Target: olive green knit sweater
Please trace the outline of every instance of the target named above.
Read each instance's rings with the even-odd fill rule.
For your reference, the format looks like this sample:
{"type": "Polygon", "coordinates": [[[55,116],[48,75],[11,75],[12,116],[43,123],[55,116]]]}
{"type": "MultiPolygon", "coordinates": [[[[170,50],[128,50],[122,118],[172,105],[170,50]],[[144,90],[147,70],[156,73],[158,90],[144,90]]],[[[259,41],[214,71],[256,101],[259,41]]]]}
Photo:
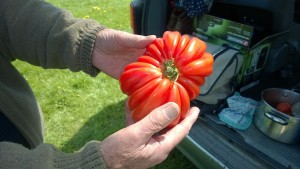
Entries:
{"type": "Polygon", "coordinates": [[[18,71],[12,66],[11,61],[18,59],[25,61],[34,65],[42,66],[44,68],[56,68],[63,69],[67,68],[73,71],[83,71],[92,76],[96,76],[100,72],[91,65],[91,55],[97,33],[104,28],[95,21],[83,19],[82,20],[76,19],[68,12],[57,8],[41,0],[0,0],[0,105],[0,109],[4,114],[16,127],[28,142],[31,148],[29,149],[14,143],[4,142],[0,142],[0,168],[72,168],[106,168],[102,155],[99,148],[99,141],[94,141],[89,143],[76,153],[63,153],[51,145],[43,143],[43,121],[41,112],[33,93],[28,84],[18,71]]]}

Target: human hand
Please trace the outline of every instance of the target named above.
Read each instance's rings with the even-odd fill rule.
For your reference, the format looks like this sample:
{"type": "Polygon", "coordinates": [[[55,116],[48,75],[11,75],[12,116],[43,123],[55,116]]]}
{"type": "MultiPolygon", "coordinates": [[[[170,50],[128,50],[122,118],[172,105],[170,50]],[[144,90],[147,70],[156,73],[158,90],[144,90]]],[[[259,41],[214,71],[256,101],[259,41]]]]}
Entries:
{"type": "Polygon", "coordinates": [[[154,35],[148,36],[135,35],[130,33],[115,30],[111,29],[104,29],[98,33],[92,55],[92,65],[115,79],[119,78],[125,66],[130,63],[136,61],[138,57],[142,55],[145,51],[145,47],[150,43],[154,41],[156,37],[154,35]]]}
{"type": "MultiPolygon", "coordinates": [[[[101,144],[100,148],[107,166],[109,168],[135,168],[139,169],[151,167],[160,163],[166,159],[170,152],[189,132],[197,118],[199,113],[199,109],[195,107],[191,108],[184,120],[169,130],[164,130],[179,114],[179,108],[177,104],[171,102],[163,105],[152,111],[151,113],[141,120],[133,124],[129,121],[129,126],[115,133],[108,137],[99,144],[101,144]]],[[[127,114],[130,113],[127,106],[126,108],[127,114]]]]}

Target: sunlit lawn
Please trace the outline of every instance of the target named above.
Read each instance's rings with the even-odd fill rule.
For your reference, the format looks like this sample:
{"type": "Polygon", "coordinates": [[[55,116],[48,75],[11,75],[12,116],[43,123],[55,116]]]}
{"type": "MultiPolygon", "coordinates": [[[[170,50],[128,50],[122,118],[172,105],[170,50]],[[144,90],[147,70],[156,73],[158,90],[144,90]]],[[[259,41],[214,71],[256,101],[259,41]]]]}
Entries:
{"type": "MultiPolygon", "coordinates": [[[[125,126],[124,119],[124,101],[126,97],[120,90],[118,82],[102,73],[95,78],[93,78],[81,72],[74,73],[68,70],[47,70],[19,61],[15,61],[14,64],[30,83],[41,105],[44,114],[45,122],[46,142],[53,144],[65,152],[73,152],[78,150],[87,142],[91,140],[102,140],[106,137],[125,126]]],[[[129,24],[129,4],[130,0],[87,0],[83,1],[75,0],[47,0],[61,8],[69,10],[78,18],[86,18],[95,19],[107,27],[121,30],[131,32],[129,24]]],[[[166,161],[153,168],[194,168],[190,161],[185,158],[176,148],[166,161]]]]}

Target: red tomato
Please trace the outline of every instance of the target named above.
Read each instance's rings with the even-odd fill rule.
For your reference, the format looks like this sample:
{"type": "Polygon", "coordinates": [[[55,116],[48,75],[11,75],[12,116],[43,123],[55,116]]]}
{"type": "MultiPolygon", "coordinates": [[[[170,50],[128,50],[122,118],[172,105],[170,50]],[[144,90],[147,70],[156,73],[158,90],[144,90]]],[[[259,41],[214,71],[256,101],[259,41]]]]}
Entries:
{"type": "Polygon", "coordinates": [[[185,117],[190,107],[190,100],[194,99],[200,94],[200,88],[205,82],[205,77],[211,74],[213,70],[213,56],[209,53],[205,52],[206,48],[206,44],[198,38],[186,35],[180,36],[182,35],[178,32],[165,31],[162,38],[158,38],[152,43],[147,46],[144,55],[140,56],[137,61],[126,66],[119,80],[122,92],[129,96],[129,102],[128,102],[132,117],[135,121],[139,121],[152,111],[154,109],[168,102],[173,102],[177,103],[181,110],[180,115],[167,127],[172,127],[185,117]]]}
{"type": "Polygon", "coordinates": [[[281,112],[286,114],[291,115],[292,110],[291,109],[291,104],[284,102],[280,102],[282,103],[279,103],[276,107],[277,110],[281,112]]]}

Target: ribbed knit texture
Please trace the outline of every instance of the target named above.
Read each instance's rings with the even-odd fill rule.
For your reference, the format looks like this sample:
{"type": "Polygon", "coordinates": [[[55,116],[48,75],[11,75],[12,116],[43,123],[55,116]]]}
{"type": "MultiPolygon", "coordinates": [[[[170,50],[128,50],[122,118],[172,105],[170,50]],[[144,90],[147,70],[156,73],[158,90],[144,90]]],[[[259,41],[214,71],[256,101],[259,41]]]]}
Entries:
{"type": "Polygon", "coordinates": [[[92,66],[91,60],[92,50],[94,47],[96,36],[98,32],[102,29],[104,29],[104,27],[99,27],[99,25],[91,24],[93,25],[89,25],[89,27],[84,27],[83,29],[84,31],[81,35],[80,33],[81,42],[79,48],[80,54],[79,52],[81,69],[82,70],[92,76],[96,76],[99,72],[100,71],[96,68],[92,66]]]}
{"type": "Polygon", "coordinates": [[[32,64],[46,68],[69,69],[74,72],[83,71],[92,76],[96,76],[100,71],[92,66],[91,57],[97,33],[105,28],[95,21],[86,19],[76,19],[67,11],[59,9],[48,3],[41,0],[0,0],[0,105],[0,110],[15,126],[29,143],[30,150],[18,144],[4,142],[0,142],[0,169],[5,168],[12,168],[49,169],[56,168],[73,169],[106,168],[102,155],[99,148],[99,142],[90,142],[78,152],[74,153],[65,153],[60,151],[52,145],[43,143],[43,118],[40,108],[30,87],[26,81],[10,62],[16,59],[22,60],[32,64]]]}
{"type": "Polygon", "coordinates": [[[99,142],[95,141],[91,141],[84,147],[79,151],[75,153],[64,153],[60,151],[52,145],[48,144],[42,144],[38,146],[34,149],[30,150],[20,145],[12,143],[4,142],[0,142],[0,163],[1,161],[0,169],[10,169],[14,168],[31,169],[84,169],[105,169],[106,167],[105,161],[103,160],[101,152],[99,150],[99,142]]]}

